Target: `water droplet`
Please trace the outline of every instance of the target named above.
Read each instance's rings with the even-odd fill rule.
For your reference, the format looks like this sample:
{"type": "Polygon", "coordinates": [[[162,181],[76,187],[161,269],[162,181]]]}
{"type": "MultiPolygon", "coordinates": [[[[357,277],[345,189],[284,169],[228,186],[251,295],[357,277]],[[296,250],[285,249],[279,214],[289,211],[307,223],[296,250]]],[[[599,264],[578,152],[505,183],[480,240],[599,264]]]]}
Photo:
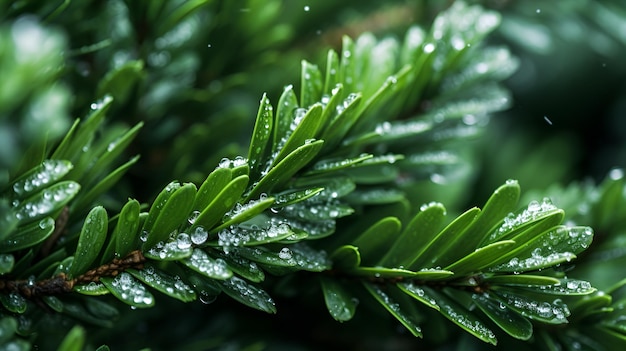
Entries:
{"type": "Polygon", "coordinates": [[[615,168],[616,169],[612,169],[609,173],[609,178],[612,180],[618,180],[623,178],[624,177],[624,173],[623,169],[615,168]]]}
{"type": "Polygon", "coordinates": [[[547,123],[550,125],[551,125],[553,124],[551,120],[546,116],[544,116],[544,119],[546,122],[547,123]]]}
{"type": "Polygon", "coordinates": [[[281,250],[279,253],[279,257],[284,260],[287,260],[292,259],[293,255],[293,254],[290,249],[285,247],[286,248],[281,249],[281,250]]]}
{"type": "Polygon", "coordinates": [[[176,240],[177,241],[177,245],[179,249],[187,249],[191,247],[192,243],[190,236],[186,233],[179,233],[176,240]]]}
{"type": "Polygon", "coordinates": [[[200,245],[204,243],[208,238],[208,231],[202,227],[200,226],[195,228],[193,232],[191,234],[191,239],[192,243],[196,245],[200,245]]]}

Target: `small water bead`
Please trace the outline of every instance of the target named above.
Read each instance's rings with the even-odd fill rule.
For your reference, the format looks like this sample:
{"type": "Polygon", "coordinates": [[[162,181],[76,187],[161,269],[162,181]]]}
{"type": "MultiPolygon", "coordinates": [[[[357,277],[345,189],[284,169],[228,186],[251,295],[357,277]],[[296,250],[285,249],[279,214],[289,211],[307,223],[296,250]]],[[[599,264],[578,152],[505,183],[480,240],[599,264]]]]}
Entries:
{"type": "Polygon", "coordinates": [[[139,237],[140,241],[145,242],[146,242],[149,235],[149,232],[146,230],[142,230],[139,237]]]}
{"type": "Polygon", "coordinates": [[[210,294],[209,293],[205,291],[201,291],[199,294],[199,300],[204,304],[210,304],[216,301],[217,297],[216,295],[210,294]]]}
{"type": "Polygon", "coordinates": [[[194,210],[190,215],[187,220],[190,225],[193,225],[199,216],[201,212],[197,210],[194,210]]]}
{"type": "Polygon", "coordinates": [[[234,168],[242,166],[246,164],[247,164],[248,160],[242,156],[237,156],[232,160],[226,157],[222,158],[219,163],[217,168],[234,168]]]}
{"type": "Polygon", "coordinates": [[[510,231],[524,224],[528,223],[537,219],[549,212],[559,209],[553,205],[550,199],[546,197],[541,203],[535,200],[534,200],[529,203],[527,208],[517,215],[511,213],[505,218],[503,223],[497,231],[497,232],[491,235],[490,239],[494,239],[500,234],[510,231]]]}
{"type": "Polygon", "coordinates": [[[221,279],[226,279],[232,276],[232,272],[229,270],[225,261],[221,259],[213,259],[209,257],[207,253],[200,249],[194,249],[192,254],[189,258],[187,264],[194,267],[198,271],[210,277],[221,279]]]}
{"type": "Polygon", "coordinates": [[[284,260],[288,260],[292,259],[293,255],[293,254],[290,249],[285,247],[284,249],[283,247],[279,253],[279,257],[284,260]]]}
{"type": "Polygon", "coordinates": [[[191,234],[191,242],[196,245],[200,245],[204,243],[205,243],[208,238],[208,232],[204,227],[200,226],[195,228],[191,234]]]}
{"type": "Polygon", "coordinates": [[[431,43],[426,43],[423,48],[423,52],[429,54],[427,53],[432,53],[435,49],[435,44],[431,43]]]}
{"type": "Polygon", "coordinates": [[[118,290],[122,299],[127,300],[133,299],[132,300],[133,303],[149,305],[153,303],[153,298],[152,296],[141,283],[137,282],[129,273],[123,272],[115,278],[112,282],[112,286],[118,290]]]}
{"type": "Polygon", "coordinates": [[[616,169],[612,169],[609,173],[609,178],[612,180],[619,180],[623,178],[624,177],[624,173],[623,169],[615,168],[616,169]]]}
{"type": "Polygon", "coordinates": [[[187,249],[191,247],[192,243],[192,241],[190,235],[186,233],[179,233],[176,239],[177,245],[179,249],[187,249]]]}

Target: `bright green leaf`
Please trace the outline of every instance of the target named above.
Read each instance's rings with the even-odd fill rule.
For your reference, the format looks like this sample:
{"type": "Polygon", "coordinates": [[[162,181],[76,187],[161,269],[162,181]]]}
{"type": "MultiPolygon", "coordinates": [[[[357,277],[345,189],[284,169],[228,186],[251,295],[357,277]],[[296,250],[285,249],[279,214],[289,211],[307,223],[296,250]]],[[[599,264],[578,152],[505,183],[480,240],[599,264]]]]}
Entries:
{"type": "Polygon", "coordinates": [[[232,174],[232,170],[228,168],[217,168],[209,174],[197,192],[194,203],[193,209],[197,211],[203,211],[228,184],[233,179],[232,174]]]}
{"type": "Polygon", "coordinates": [[[326,306],[329,312],[334,319],[340,322],[349,321],[354,315],[358,302],[356,298],[350,294],[335,280],[322,277],[321,282],[322,289],[326,306]]]}
{"type": "Polygon", "coordinates": [[[444,220],[446,212],[445,207],[439,203],[431,203],[421,207],[420,211],[407,226],[407,227],[395,241],[393,245],[387,253],[381,260],[378,265],[390,267],[397,267],[402,266],[409,267],[422,252],[422,250],[426,248],[426,244],[431,241],[439,230],[444,220]]]}
{"type": "Polygon", "coordinates": [[[440,257],[446,254],[447,250],[458,237],[463,234],[480,213],[480,209],[476,208],[472,208],[458,217],[435,236],[422,250],[422,254],[418,256],[416,260],[411,264],[410,268],[418,270],[422,268],[430,268],[440,266],[439,261],[440,257]]]}
{"type": "Polygon", "coordinates": [[[472,297],[477,306],[496,324],[509,335],[517,339],[524,340],[528,340],[532,337],[533,327],[528,319],[517,313],[506,308],[506,306],[485,296],[484,294],[472,294],[472,297]]]}
{"type": "Polygon", "coordinates": [[[319,68],[315,65],[303,60],[301,64],[302,67],[301,72],[301,101],[300,106],[307,107],[312,105],[321,99],[322,91],[322,76],[319,68]]]}
{"type": "Polygon", "coordinates": [[[248,196],[248,199],[256,197],[263,193],[267,193],[291,179],[291,177],[308,164],[320,151],[323,144],[323,140],[318,140],[305,143],[294,150],[276,165],[272,167],[268,173],[259,181],[248,196]]]}
{"type": "Polygon", "coordinates": [[[232,271],[228,268],[226,262],[221,259],[215,259],[211,257],[203,250],[199,248],[194,248],[191,256],[180,261],[183,264],[193,270],[207,277],[220,280],[228,279],[233,275],[232,271]]]}
{"type": "Polygon", "coordinates": [[[76,325],[70,330],[61,343],[58,348],[59,351],[81,351],[86,340],[86,332],[84,328],[80,325],[76,325]]]}
{"type": "Polygon", "coordinates": [[[280,148],[277,155],[274,157],[273,164],[276,165],[288,155],[290,154],[299,147],[314,139],[320,127],[321,117],[323,108],[321,104],[313,104],[308,110],[300,108],[294,110],[294,115],[288,131],[284,138],[279,142],[280,148]]]}
{"type": "MultiPolygon", "coordinates": [[[[166,241],[169,237],[171,232],[182,224],[187,222],[193,206],[196,193],[196,186],[190,182],[182,186],[176,186],[171,195],[160,205],[163,207],[156,207],[153,211],[157,212],[157,216],[151,228],[147,228],[144,223],[144,230],[148,231],[148,236],[144,244],[145,249],[154,247],[157,243],[166,241]]],[[[150,215],[152,214],[153,208],[151,208],[150,215]]]]}
{"type": "Polygon", "coordinates": [[[121,301],[131,306],[138,308],[143,308],[152,307],[155,303],[153,295],[147,290],[145,286],[128,273],[123,272],[114,278],[108,277],[101,277],[100,280],[112,294],[114,296],[121,301]]]}
{"type": "Polygon", "coordinates": [[[276,307],[274,302],[270,296],[263,290],[248,283],[240,278],[234,276],[229,279],[217,281],[220,285],[225,293],[234,299],[250,307],[269,313],[276,313],[276,307]]]}
{"type": "Polygon", "coordinates": [[[55,183],[68,173],[73,167],[71,162],[64,160],[44,160],[40,165],[27,172],[14,181],[12,183],[11,188],[17,199],[24,199],[37,192],[44,189],[50,185],[55,183]]]}
{"type": "Polygon", "coordinates": [[[196,297],[195,291],[181,280],[180,277],[174,277],[152,266],[147,266],[140,270],[130,269],[127,271],[133,276],[141,281],[145,284],[169,296],[184,302],[194,301],[196,297]]]}
{"type": "Polygon", "coordinates": [[[400,304],[396,301],[386,292],[378,286],[370,283],[363,283],[369,293],[389,312],[409,330],[415,337],[422,337],[421,328],[417,324],[416,317],[405,312],[400,304]]]}
{"type": "Polygon", "coordinates": [[[211,231],[218,231],[227,227],[241,223],[258,215],[273,205],[275,200],[273,197],[267,197],[262,194],[258,200],[251,200],[244,204],[237,204],[235,208],[231,212],[227,213],[226,218],[222,224],[211,231]]]}
{"type": "Polygon", "coordinates": [[[193,227],[202,226],[207,229],[212,227],[221,220],[226,212],[231,209],[240,198],[248,184],[249,177],[245,175],[242,175],[233,179],[224,187],[222,189],[201,212],[194,222],[193,227]]]}
{"type": "Polygon", "coordinates": [[[107,236],[108,220],[107,212],[101,205],[92,209],[87,216],[84,222],[79,238],[76,250],[70,271],[70,277],[76,277],[83,273],[89,269],[98,256],[107,236]]]}
{"type": "Polygon", "coordinates": [[[349,245],[343,245],[335,250],[331,255],[330,258],[333,263],[333,268],[337,269],[346,270],[354,269],[360,265],[361,259],[358,247],[349,245]]]}
{"type": "Polygon", "coordinates": [[[472,313],[461,306],[445,295],[430,289],[428,294],[436,301],[440,308],[439,310],[442,315],[457,325],[482,341],[495,345],[498,343],[495,335],[491,329],[490,329],[472,313]]]}
{"type": "Polygon", "coordinates": [[[266,149],[271,138],[271,133],[273,126],[273,108],[265,93],[261,99],[261,100],[248,152],[248,161],[250,165],[250,172],[254,179],[261,173],[263,167],[265,167],[265,157],[266,149]]]}
{"type": "Polygon", "coordinates": [[[42,191],[32,196],[21,202],[17,209],[16,215],[22,224],[31,222],[37,219],[51,215],[60,210],[71,200],[77,195],[80,190],[80,185],[73,181],[62,181],[48,187],[42,191]]]}
{"type": "Polygon", "coordinates": [[[563,324],[568,322],[567,318],[570,314],[568,307],[561,299],[557,298],[552,301],[536,300],[519,292],[504,289],[493,289],[492,298],[496,299],[501,303],[531,319],[550,324],[563,324]]]}
{"type": "Polygon", "coordinates": [[[352,241],[352,245],[357,247],[364,264],[369,265],[375,265],[385,253],[389,251],[390,248],[396,240],[401,228],[401,223],[396,217],[387,217],[380,220],[371,226],[354,240],[352,241]]]}
{"type": "Polygon", "coordinates": [[[279,152],[279,144],[283,138],[287,138],[293,118],[294,111],[299,107],[292,85],[288,85],[284,89],[277,106],[277,111],[275,117],[272,150],[272,154],[279,152]]]}
{"type": "Polygon", "coordinates": [[[516,244],[513,240],[503,240],[488,245],[475,250],[475,251],[452,264],[444,268],[454,272],[458,275],[464,275],[468,273],[477,272],[481,271],[484,268],[493,264],[493,262],[499,260],[502,255],[507,252],[507,249],[516,244]]]}
{"type": "MultiPolygon", "coordinates": [[[[51,235],[55,228],[55,223],[53,219],[49,217],[47,217],[37,221],[35,221],[27,225],[18,228],[6,238],[0,241],[0,252],[10,252],[30,247],[43,241],[51,235]]],[[[13,266],[12,259],[9,261],[5,261],[12,266],[13,266]]]]}
{"type": "Polygon", "coordinates": [[[118,221],[112,235],[112,240],[115,240],[115,251],[119,256],[124,257],[133,250],[137,248],[138,240],[138,231],[139,223],[140,205],[137,200],[131,199],[123,207],[118,218],[118,221]]]}
{"type": "Polygon", "coordinates": [[[120,66],[113,69],[103,77],[98,86],[97,95],[100,96],[110,95],[121,102],[126,101],[132,89],[135,85],[143,76],[144,63],[140,60],[129,61],[120,66]]]}

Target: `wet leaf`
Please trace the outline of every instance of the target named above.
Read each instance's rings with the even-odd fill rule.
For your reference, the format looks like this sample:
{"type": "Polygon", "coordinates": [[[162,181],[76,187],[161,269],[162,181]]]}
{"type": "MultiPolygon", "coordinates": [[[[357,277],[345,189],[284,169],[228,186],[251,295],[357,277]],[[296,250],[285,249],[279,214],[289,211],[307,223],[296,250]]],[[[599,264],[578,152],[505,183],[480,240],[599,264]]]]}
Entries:
{"type": "Polygon", "coordinates": [[[132,199],[127,202],[122,209],[118,218],[118,221],[112,235],[112,240],[115,240],[115,251],[119,256],[124,257],[133,250],[137,248],[138,240],[138,236],[140,205],[137,200],[132,199]]]}
{"type": "Polygon", "coordinates": [[[250,166],[250,172],[254,180],[261,172],[261,168],[264,167],[266,159],[265,156],[268,145],[271,138],[271,133],[273,126],[273,108],[265,93],[261,99],[259,108],[251,140],[248,154],[248,158],[250,166]]]}
{"type": "Polygon", "coordinates": [[[322,76],[319,68],[315,65],[303,60],[301,64],[302,68],[301,69],[301,106],[307,107],[312,105],[320,100],[322,93],[322,76]]]}
{"type": "Polygon", "coordinates": [[[147,266],[140,270],[130,269],[127,271],[133,276],[141,281],[145,284],[169,296],[184,302],[194,301],[196,297],[195,291],[181,280],[180,277],[174,277],[152,266],[147,266]]]}
{"type": "Polygon", "coordinates": [[[65,160],[44,160],[40,165],[27,172],[10,184],[16,199],[24,199],[33,194],[44,189],[48,186],[55,183],[67,174],[73,167],[72,162],[65,160]]]}
{"type": "MultiPolygon", "coordinates": [[[[166,241],[169,237],[171,232],[182,224],[186,222],[191,212],[193,206],[196,193],[196,186],[191,183],[187,183],[181,186],[177,186],[170,196],[163,202],[161,207],[156,207],[157,216],[151,228],[148,228],[144,223],[144,230],[148,231],[148,236],[144,244],[144,248],[151,248],[161,241],[166,241]]],[[[151,207],[150,216],[153,210],[151,207]]]]}
{"type": "Polygon", "coordinates": [[[506,250],[516,244],[515,241],[509,240],[505,240],[493,243],[475,250],[474,252],[462,258],[456,262],[444,268],[451,271],[452,271],[459,275],[463,275],[474,272],[479,272],[484,268],[492,265],[494,261],[498,261],[503,254],[507,252],[506,250]]]}
{"type": "Polygon", "coordinates": [[[250,307],[269,313],[276,313],[276,307],[274,302],[267,292],[246,282],[247,281],[234,276],[226,280],[221,280],[217,281],[220,285],[225,293],[234,299],[250,307]]]}
{"type": "Polygon", "coordinates": [[[98,86],[97,95],[100,96],[111,95],[117,100],[123,103],[128,97],[135,85],[143,76],[144,63],[140,60],[129,61],[120,66],[113,69],[103,77],[98,86]]]}
{"type": "MultiPolygon", "coordinates": [[[[0,275],[2,275],[11,272],[14,266],[15,260],[14,256],[10,254],[0,254],[0,275]]],[[[0,246],[0,251],[6,252],[8,250],[6,250],[0,246]]]]}
{"type": "Polygon", "coordinates": [[[0,302],[5,309],[11,312],[21,314],[25,312],[27,308],[27,304],[25,299],[20,295],[16,293],[12,292],[10,293],[4,293],[0,294],[0,302]]]}
{"type": "Polygon", "coordinates": [[[416,317],[405,312],[400,304],[395,300],[385,291],[376,285],[368,283],[363,283],[369,293],[389,312],[409,330],[415,337],[422,337],[421,328],[417,324],[416,317]]]}
{"type": "Polygon", "coordinates": [[[145,257],[160,261],[178,261],[184,258],[191,256],[193,251],[192,243],[187,233],[181,233],[182,236],[187,235],[185,239],[169,241],[165,243],[161,242],[158,243],[150,249],[144,252],[145,257]]]}
{"type": "Polygon", "coordinates": [[[109,94],[97,102],[92,104],[92,109],[81,125],[80,120],[76,120],[73,125],[52,155],[50,159],[63,159],[68,160],[75,165],[84,150],[88,149],[96,131],[101,124],[106,113],[113,103],[113,99],[109,94]]]}
{"type": "Polygon", "coordinates": [[[568,322],[567,318],[570,314],[568,307],[561,299],[556,298],[551,301],[541,300],[536,300],[530,297],[514,291],[502,288],[493,291],[492,297],[509,308],[514,310],[531,319],[550,324],[563,324],[568,322]]]}
{"type": "Polygon", "coordinates": [[[233,179],[224,187],[201,212],[194,222],[193,228],[201,226],[208,229],[212,227],[221,220],[225,213],[235,205],[243,193],[248,183],[249,179],[247,175],[242,175],[233,179]]]}
{"type": "Polygon", "coordinates": [[[438,311],[441,309],[438,304],[435,296],[433,296],[431,289],[427,287],[423,286],[419,286],[418,284],[411,282],[404,282],[396,284],[399,288],[413,298],[419,301],[425,305],[438,311]]]}
{"type": "Polygon", "coordinates": [[[284,267],[293,267],[297,265],[297,262],[294,258],[294,254],[288,247],[272,250],[263,246],[253,248],[243,247],[234,247],[228,250],[240,256],[253,261],[266,265],[284,267]]]}
{"type": "Polygon", "coordinates": [[[520,195],[520,188],[517,181],[508,181],[494,192],[470,226],[465,229],[463,233],[458,235],[456,239],[449,242],[444,250],[446,256],[441,256],[438,263],[443,266],[451,264],[475,250],[486,235],[485,228],[492,228],[499,222],[509,213],[515,209],[520,195]]]}
{"type": "Polygon", "coordinates": [[[254,187],[248,197],[248,199],[257,197],[262,193],[267,193],[281,185],[282,185],[287,181],[302,168],[309,164],[312,159],[318,154],[321,149],[323,144],[322,140],[308,142],[297,148],[276,165],[270,169],[266,176],[261,179],[254,187]]]}
{"type": "Polygon", "coordinates": [[[96,296],[109,294],[110,292],[108,288],[104,284],[94,283],[96,282],[91,282],[87,284],[79,285],[74,286],[73,291],[77,292],[84,295],[96,296]]]}
{"type": "Polygon", "coordinates": [[[209,256],[204,250],[195,247],[191,256],[180,261],[183,264],[193,270],[207,277],[219,280],[229,279],[233,274],[226,264],[226,262],[221,259],[215,259],[209,256]]]}
{"type": "Polygon", "coordinates": [[[77,246],[73,261],[70,270],[70,277],[76,277],[88,270],[94,262],[98,256],[107,236],[108,220],[107,212],[101,205],[92,209],[87,216],[85,220],[79,237],[77,246]]]}
{"type": "MultiPolygon", "coordinates": [[[[43,241],[53,233],[55,227],[55,223],[53,219],[49,217],[47,217],[35,222],[19,227],[6,238],[0,241],[0,251],[5,252],[10,252],[19,250],[33,246],[43,241]]],[[[3,263],[7,262],[5,267],[9,268],[13,266],[13,256],[10,255],[11,259],[3,260],[3,263]]]]}
{"type": "Polygon", "coordinates": [[[352,243],[359,251],[364,264],[369,265],[375,265],[385,253],[389,251],[390,248],[396,240],[401,228],[401,223],[396,217],[386,217],[373,224],[365,231],[358,236],[352,243]]]}
{"type": "Polygon", "coordinates": [[[63,340],[59,346],[58,351],[81,351],[85,342],[86,336],[86,332],[84,328],[80,325],[76,325],[70,330],[63,340]]]}
{"type": "Polygon", "coordinates": [[[441,293],[435,291],[431,289],[429,292],[431,296],[435,299],[440,308],[440,313],[445,317],[482,341],[495,345],[498,343],[494,332],[486,326],[472,313],[461,306],[448,297],[441,293]]]}
{"type": "Polygon", "coordinates": [[[130,273],[123,272],[114,278],[108,277],[101,277],[100,280],[112,294],[114,296],[121,301],[133,307],[142,308],[152,307],[155,303],[153,295],[148,291],[144,285],[134,278],[130,273]]]}
{"type": "Polygon", "coordinates": [[[327,58],[326,71],[325,75],[323,93],[329,95],[332,93],[331,90],[334,89],[339,81],[339,59],[336,51],[332,50],[328,50],[327,58]]]}
{"type": "Polygon", "coordinates": [[[289,190],[274,195],[275,200],[273,208],[278,208],[286,206],[295,204],[299,202],[304,201],[313,197],[321,193],[325,189],[320,187],[315,188],[311,188],[302,190],[289,190]]]}
{"type": "Polygon", "coordinates": [[[515,275],[495,275],[490,277],[486,277],[485,281],[491,285],[502,285],[525,286],[542,286],[559,284],[560,280],[556,278],[547,276],[525,274],[515,275]]]}
{"type": "Polygon", "coordinates": [[[226,214],[227,219],[219,226],[212,230],[214,232],[243,222],[256,216],[272,206],[276,200],[272,197],[262,196],[257,200],[251,200],[244,204],[237,204],[233,210],[226,214]]]}
{"type": "Polygon", "coordinates": [[[361,259],[358,247],[349,245],[343,245],[335,250],[331,255],[330,258],[333,263],[333,268],[337,269],[348,270],[358,267],[361,263],[361,259]]]}
{"type": "Polygon", "coordinates": [[[411,266],[426,244],[431,241],[439,230],[445,217],[446,211],[445,207],[439,203],[432,203],[422,206],[419,213],[408,223],[407,227],[395,241],[393,245],[387,253],[381,260],[378,265],[390,267],[397,267],[402,266],[407,267],[411,266]]]}
{"type": "Polygon", "coordinates": [[[16,215],[22,225],[53,214],[59,211],[71,200],[77,195],[80,190],[80,185],[73,181],[62,181],[48,187],[45,189],[21,202],[17,209],[16,215]]]}
{"type": "Polygon", "coordinates": [[[517,339],[524,340],[528,340],[531,338],[533,331],[533,327],[531,323],[528,319],[513,311],[507,309],[507,306],[491,299],[481,294],[473,294],[472,297],[477,306],[497,325],[509,335],[517,339]]]}
{"type": "Polygon", "coordinates": [[[214,255],[219,258],[225,261],[229,269],[235,274],[250,281],[255,282],[262,282],[265,278],[265,274],[258,265],[254,262],[245,258],[239,256],[232,253],[227,254],[215,253],[214,255]]]}
{"type": "Polygon", "coordinates": [[[348,321],[353,318],[356,308],[358,304],[358,300],[344,289],[337,281],[332,279],[323,278],[320,280],[326,306],[329,312],[334,319],[340,322],[348,321]]]}
{"type": "Polygon", "coordinates": [[[309,141],[313,140],[320,127],[321,118],[323,107],[318,103],[311,106],[308,110],[299,109],[294,110],[294,115],[288,131],[285,137],[280,141],[280,145],[282,145],[278,151],[277,155],[274,157],[273,164],[276,165],[295,150],[309,141]]]}
{"type": "Polygon", "coordinates": [[[232,180],[232,170],[229,168],[217,168],[209,174],[197,192],[194,203],[193,209],[199,211],[204,210],[214,199],[232,180]]]}
{"type": "Polygon", "coordinates": [[[571,279],[561,279],[558,284],[546,285],[519,286],[519,289],[545,294],[554,295],[570,295],[568,296],[587,295],[595,292],[598,290],[591,286],[589,282],[583,280],[571,279]]]}
{"type": "Polygon", "coordinates": [[[345,159],[341,158],[331,159],[322,160],[317,162],[313,165],[312,169],[304,174],[305,176],[318,174],[329,173],[335,172],[344,169],[349,168],[373,157],[373,155],[369,154],[364,154],[357,157],[345,159]]]}
{"type": "Polygon", "coordinates": [[[452,245],[451,242],[464,233],[467,228],[476,218],[480,213],[480,209],[476,208],[472,208],[458,217],[449,224],[441,231],[421,250],[423,252],[419,255],[416,255],[416,258],[409,268],[415,270],[416,270],[438,266],[440,257],[445,254],[447,249],[452,245]]]}
{"type": "Polygon", "coordinates": [[[277,105],[277,111],[275,116],[274,131],[272,147],[272,154],[276,154],[280,150],[278,149],[280,141],[287,137],[293,117],[294,110],[298,108],[298,102],[294,92],[293,91],[293,86],[290,85],[285,87],[277,105]]]}

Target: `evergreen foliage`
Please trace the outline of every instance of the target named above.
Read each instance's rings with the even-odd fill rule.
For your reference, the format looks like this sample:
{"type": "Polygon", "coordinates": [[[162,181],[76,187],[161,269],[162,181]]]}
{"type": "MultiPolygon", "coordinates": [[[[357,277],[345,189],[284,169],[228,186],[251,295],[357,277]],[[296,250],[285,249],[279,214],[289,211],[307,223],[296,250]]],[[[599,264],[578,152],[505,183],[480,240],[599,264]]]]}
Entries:
{"type": "MultiPolygon", "coordinates": [[[[548,187],[536,182],[524,196],[512,170],[535,175],[551,166],[557,175],[566,171],[536,156],[527,168],[505,163],[506,145],[489,150],[494,167],[482,167],[483,151],[498,140],[491,119],[514,105],[515,71],[523,71],[530,56],[550,52],[553,41],[572,32],[544,25],[528,13],[539,7],[534,1],[518,4],[418,3],[392,2],[389,6],[345,4],[268,1],[74,1],[0,3],[0,346],[11,350],[204,349],[318,349],[329,345],[351,349],[482,349],[486,347],[557,350],[622,350],[626,344],[626,280],[622,267],[626,253],[626,186],[622,169],[611,169],[601,182],[551,179],[548,187]],[[484,199],[474,186],[481,179],[500,180],[484,199]],[[373,27],[354,36],[342,35],[363,26],[373,27]],[[380,22],[395,24],[378,29],[380,22]],[[513,43],[516,55],[504,43],[513,43]]],[[[590,35],[607,40],[592,47],[610,59],[625,51],[626,8],[616,2],[581,2],[541,5],[546,17],[563,13],[563,25],[595,26],[590,35]],[[593,9],[584,20],[579,19],[588,4],[593,9]]]]}

